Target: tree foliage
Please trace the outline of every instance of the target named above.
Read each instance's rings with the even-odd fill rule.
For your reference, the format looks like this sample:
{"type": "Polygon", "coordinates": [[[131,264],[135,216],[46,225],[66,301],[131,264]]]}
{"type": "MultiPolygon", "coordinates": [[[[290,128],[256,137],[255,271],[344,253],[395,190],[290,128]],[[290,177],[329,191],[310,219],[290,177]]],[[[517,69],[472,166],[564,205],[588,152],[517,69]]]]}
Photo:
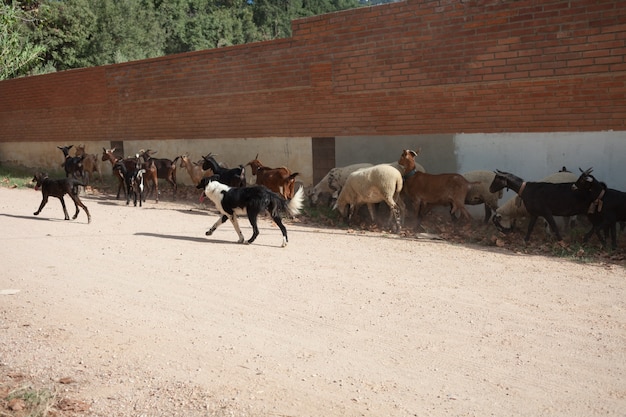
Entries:
{"type": "Polygon", "coordinates": [[[291,32],[291,20],[359,6],[359,0],[21,0],[3,0],[0,22],[2,52],[0,63],[5,78],[32,73],[56,71],[82,67],[124,62],[176,53],[241,44],[290,36],[291,32]]]}
{"type": "Polygon", "coordinates": [[[25,74],[38,60],[45,50],[44,46],[31,41],[28,36],[27,31],[23,28],[34,21],[34,17],[27,12],[11,4],[5,3],[0,5],[0,80],[16,77],[25,74]]]}

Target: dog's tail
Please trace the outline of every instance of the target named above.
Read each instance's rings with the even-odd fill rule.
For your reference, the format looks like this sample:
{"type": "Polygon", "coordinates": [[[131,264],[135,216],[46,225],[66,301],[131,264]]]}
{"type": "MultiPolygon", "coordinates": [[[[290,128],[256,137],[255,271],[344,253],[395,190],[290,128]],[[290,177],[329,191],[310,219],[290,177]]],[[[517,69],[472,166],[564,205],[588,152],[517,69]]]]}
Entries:
{"type": "Polygon", "coordinates": [[[304,193],[303,188],[305,187],[300,187],[297,191],[292,199],[288,201],[286,206],[287,210],[291,216],[295,216],[299,213],[302,208],[304,199],[304,193]]]}

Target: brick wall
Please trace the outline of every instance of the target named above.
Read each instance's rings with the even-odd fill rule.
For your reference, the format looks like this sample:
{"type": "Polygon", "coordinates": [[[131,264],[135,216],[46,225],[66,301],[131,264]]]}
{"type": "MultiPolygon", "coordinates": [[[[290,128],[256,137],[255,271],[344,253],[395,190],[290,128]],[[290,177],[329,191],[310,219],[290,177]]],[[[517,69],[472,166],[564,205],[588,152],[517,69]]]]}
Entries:
{"type": "Polygon", "coordinates": [[[19,79],[0,82],[0,142],[239,138],[252,137],[328,137],[356,135],[396,135],[429,133],[591,131],[626,130],[626,10],[623,1],[543,0],[527,1],[497,0],[433,1],[409,1],[347,11],[294,21],[292,38],[19,79]]]}

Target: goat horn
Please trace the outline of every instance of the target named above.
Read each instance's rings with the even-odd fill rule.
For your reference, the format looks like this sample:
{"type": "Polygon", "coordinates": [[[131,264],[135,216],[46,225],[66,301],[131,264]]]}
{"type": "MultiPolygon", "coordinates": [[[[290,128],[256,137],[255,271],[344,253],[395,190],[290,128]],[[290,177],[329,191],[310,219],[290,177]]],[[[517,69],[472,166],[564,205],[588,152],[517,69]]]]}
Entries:
{"type": "Polygon", "coordinates": [[[409,153],[414,157],[418,155],[418,153],[414,152],[416,151],[410,150],[409,149],[409,153]]]}

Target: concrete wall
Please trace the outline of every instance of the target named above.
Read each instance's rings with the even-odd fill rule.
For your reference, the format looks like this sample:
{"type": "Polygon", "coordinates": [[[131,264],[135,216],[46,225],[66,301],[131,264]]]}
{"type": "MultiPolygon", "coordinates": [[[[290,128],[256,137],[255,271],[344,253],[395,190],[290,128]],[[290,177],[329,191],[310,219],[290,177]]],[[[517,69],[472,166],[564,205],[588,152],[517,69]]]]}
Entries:
{"type": "MultiPolygon", "coordinates": [[[[258,154],[258,159],[265,165],[271,167],[286,166],[301,174],[297,179],[305,184],[312,184],[311,138],[265,138],[247,139],[185,139],[165,141],[155,140],[123,141],[124,155],[133,155],[142,149],[156,150],[155,159],[159,157],[173,159],[180,154],[188,154],[192,161],[202,160],[202,156],[212,152],[217,160],[232,167],[249,162],[258,154]]],[[[2,163],[21,165],[59,175],[64,174],[61,164],[64,156],[57,146],[79,145],[79,142],[30,142],[26,143],[8,142],[0,144],[0,156],[2,163]]],[[[102,148],[110,149],[113,145],[110,141],[85,141],[87,153],[97,154],[99,161],[102,154],[102,148]]],[[[186,170],[177,166],[177,182],[191,186],[192,182],[186,170]]],[[[101,162],[102,172],[106,175],[112,174],[110,162],[101,162]]],[[[248,183],[253,183],[257,180],[251,174],[248,166],[246,173],[248,183]]],[[[74,156],[74,147],[69,153],[74,156]]]]}
{"type": "Polygon", "coordinates": [[[510,172],[530,181],[536,181],[557,171],[566,166],[571,172],[578,173],[580,168],[585,169],[593,167],[595,176],[613,188],[626,191],[626,132],[595,132],[511,133],[391,136],[385,137],[357,136],[336,138],[337,166],[343,166],[359,162],[382,163],[397,161],[403,149],[422,149],[417,161],[430,173],[456,172],[460,173],[476,170],[493,170],[497,169],[510,172]]]}

